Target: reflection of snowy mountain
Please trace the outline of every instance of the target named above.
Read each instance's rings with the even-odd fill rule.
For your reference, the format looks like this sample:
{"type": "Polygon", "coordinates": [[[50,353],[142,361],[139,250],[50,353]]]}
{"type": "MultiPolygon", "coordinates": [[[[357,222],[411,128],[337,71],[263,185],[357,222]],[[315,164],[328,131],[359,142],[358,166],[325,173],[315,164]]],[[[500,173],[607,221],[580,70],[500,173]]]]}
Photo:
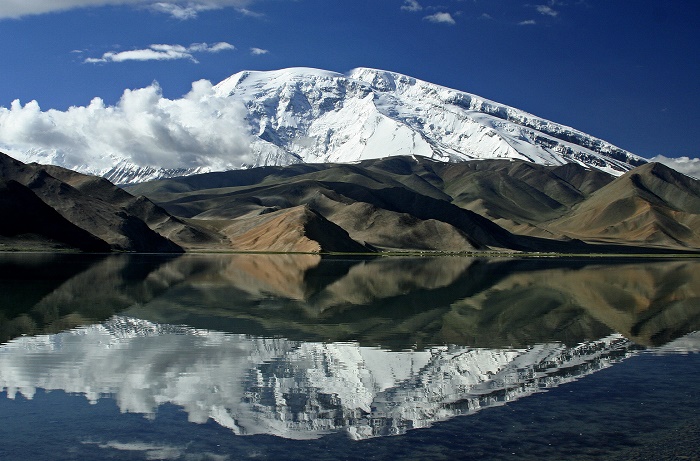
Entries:
{"type": "Polygon", "coordinates": [[[0,347],[0,385],[11,399],[19,393],[31,399],[37,388],[83,394],[92,401],[104,396],[114,397],[122,411],[153,414],[158,406],[167,402],[184,407],[191,422],[203,423],[210,418],[240,434],[270,434],[293,439],[315,438],[329,432],[344,430],[355,439],[396,434],[523,397],[583,377],[633,353],[637,347],[618,334],[570,348],[556,342],[519,349],[479,349],[457,346],[442,346],[420,351],[394,352],[347,343],[315,343],[235,335],[158,324],[117,316],[106,323],[52,335],[19,338],[0,347]]]}

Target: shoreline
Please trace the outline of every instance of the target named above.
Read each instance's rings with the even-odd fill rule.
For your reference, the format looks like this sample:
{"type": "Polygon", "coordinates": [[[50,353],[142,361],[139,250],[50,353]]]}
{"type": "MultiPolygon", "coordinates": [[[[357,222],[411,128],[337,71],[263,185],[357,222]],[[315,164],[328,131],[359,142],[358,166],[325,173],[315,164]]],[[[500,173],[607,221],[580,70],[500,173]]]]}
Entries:
{"type": "Polygon", "coordinates": [[[101,252],[86,252],[70,249],[17,248],[7,249],[0,248],[0,254],[62,254],[85,255],[161,255],[165,256],[182,255],[314,255],[322,257],[361,257],[365,258],[390,257],[442,257],[499,258],[547,259],[566,258],[581,258],[600,259],[604,258],[623,259],[676,259],[680,258],[691,259],[700,258],[700,250],[696,251],[677,252],[673,250],[648,252],[613,253],[579,253],[531,252],[509,252],[487,251],[480,252],[470,251],[461,252],[457,251],[397,250],[361,253],[353,252],[299,252],[265,251],[223,250],[187,250],[183,253],[153,252],[129,252],[123,251],[101,252]]]}

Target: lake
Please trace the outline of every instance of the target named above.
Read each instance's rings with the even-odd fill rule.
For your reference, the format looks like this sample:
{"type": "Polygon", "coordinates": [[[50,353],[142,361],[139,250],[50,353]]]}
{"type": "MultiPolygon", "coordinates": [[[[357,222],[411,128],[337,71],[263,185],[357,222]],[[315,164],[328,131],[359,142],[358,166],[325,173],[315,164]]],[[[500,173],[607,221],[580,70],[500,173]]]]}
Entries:
{"type": "Polygon", "coordinates": [[[104,459],[187,460],[498,460],[502,459],[571,460],[700,459],[700,260],[692,259],[394,257],[360,258],[273,254],[104,255],[0,253],[0,460],[69,460],[104,459]]]}

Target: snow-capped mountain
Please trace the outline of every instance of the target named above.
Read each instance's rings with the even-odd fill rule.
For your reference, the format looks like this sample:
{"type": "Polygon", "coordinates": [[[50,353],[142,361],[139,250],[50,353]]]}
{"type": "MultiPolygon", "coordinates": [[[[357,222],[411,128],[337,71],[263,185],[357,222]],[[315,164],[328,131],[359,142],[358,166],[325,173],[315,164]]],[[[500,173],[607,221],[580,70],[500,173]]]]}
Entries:
{"type": "Polygon", "coordinates": [[[146,142],[135,142],[133,154],[94,152],[95,158],[75,159],[75,152],[68,156],[59,151],[40,150],[26,151],[17,158],[25,162],[52,163],[86,173],[97,174],[121,184],[213,171],[271,165],[286,165],[303,162],[353,162],[396,155],[418,155],[445,161],[460,161],[497,158],[518,159],[548,165],[576,163],[618,175],[647,161],[609,143],[568,127],[535,116],[526,112],[464,92],[451,89],[392,72],[365,68],[358,68],[346,74],[307,68],[292,68],[274,71],[242,71],[219,83],[198,99],[192,93],[179,101],[160,100],[158,108],[168,114],[149,115],[145,139],[159,139],[162,134],[165,145],[180,139],[189,150],[179,157],[190,159],[192,163],[166,166],[144,163],[149,156],[136,151],[146,142]],[[248,153],[228,153],[221,130],[225,130],[230,117],[230,130],[248,131],[241,135],[248,153]],[[213,137],[223,137],[208,141],[203,126],[215,126],[213,137]],[[200,103],[198,119],[188,113],[200,103]],[[174,115],[167,111],[182,106],[174,115]]]}
{"type": "MultiPolygon", "coordinates": [[[[349,342],[335,343],[307,342],[201,330],[181,326],[163,325],[117,315],[104,323],[51,335],[18,338],[0,347],[0,388],[10,399],[19,394],[31,399],[38,388],[83,394],[92,401],[108,396],[114,398],[122,411],[153,415],[159,405],[170,403],[183,407],[192,422],[203,423],[210,419],[238,434],[269,434],[292,439],[316,438],[331,432],[344,431],[355,440],[395,434],[525,397],[581,378],[638,352],[640,348],[617,333],[571,347],[556,342],[521,348],[485,349],[446,345],[411,351],[390,351],[349,342]]],[[[695,337],[688,339],[691,348],[695,343],[695,337]]]]}
{"type": "Polygon", "coordinates": [[[219,96],[240,100],[248,108],[248,121],[255,136],[252,148],[257,166],[301,162],[350,162],[396,155],[418,155],[445,161],[458,161],[493,158],[519,159],[545,165],[576,163],[618,175],[645,162],[645,160],[597,138],[510,107],[467,93],[451,89],[392,72],[363,68],[355,69],[347,75],[307,68],[294,68],[267,72],[240,72],[216,85],[215,90],[219,96]]]}

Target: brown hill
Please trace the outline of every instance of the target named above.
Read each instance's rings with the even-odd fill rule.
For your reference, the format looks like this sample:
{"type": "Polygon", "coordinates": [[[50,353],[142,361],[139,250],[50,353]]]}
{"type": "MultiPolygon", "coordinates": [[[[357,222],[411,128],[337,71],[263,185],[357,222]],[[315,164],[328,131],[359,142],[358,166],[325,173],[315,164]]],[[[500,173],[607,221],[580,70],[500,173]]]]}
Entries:
{"type": "MultiPolygon", "coordinates": [[[[102,198],[99,194],[86,193],[51,175],[47,170],[57,171],[57,167],[45,167],[34,164],[23,164],[0,152],[0,178],[6,181],[15,181],[30,190],[40,201],[25,202],[29,207],[24,212],[46,215],[46,208],[40,202],[51,208],[67,221],[73,224],[73,231],[77,228],[82,229],[70,235],[63,234],[63,241],[70,246],[75,246],[71,242],[82,239],[86,232],[96,239],[106,242],[111,250],[149,252],[181,252],[182,248],[153,230],[141,219],[120,206],[102,198]]],[[[17,215],[9,214],[3,217],[7,220],[14,220],[17,215]]],[[[66,174],[77,175],[71,172],[66,174]]]]}
{"type": "Polygon", "coordinates": [[[450,164],[417,157],[393,157],[346,165],[323,164],[257,168],[162,180],[120,189],[103,179],[83,175],[57,167],[23,164],[0,154],[0,178],[21,184],[66,220],[120,251],[158,251],[213,250],[314,252],[364,252],[378,250],[457,251],[509,251],[583,253],[608,253],[696,251],[700,248],[700,187],[696,181],[659,164],[646,164],[618,178],[576,165],[548,167],[520,161],[489,160],[450,164]]]}
{"type": "Polygon", "coordinates": [[[146,195],[173,214],[221,228],[240,219],[304,205],[344,229],[352,239],[378,249],[458,251],[491,250],[566,252],[614,252],[686,250],[700,248],[700,243],[691,231],[697,219],[697,181],[676,173],[660,172],[660,167],[645,165],[617,179],[603,172],[574,165],[548,167],[520,161],[490,160],[459,163],[445,163],[417,157],[392,157],[349,165],[299,165],[217,173],[152,182],[127,188],[133,193],[146,195]],[[625,213],[642,214],[647,203],[655,205],[645,224],[640,221],[623,222],[625,213]]]}
{"type": "Polygon", "coordinates": [[[639,167],[616,179],[573,208],[567,215],[547,224],[549,229],[574,237],[613,243],[635,244],[644,246],[667,247],[700,248],[700,186],[698,181],[683,175],[663,165],[656,163],[651,163],[639,167]]]}
{"type": "Polygon", "coordinates": [[[310,206],[324,214],[328,219],[347,231],[355,240],[364,242],[375,248],[382,248],[388,250],[398,250],[407,249],[431,251],[464,251],[477,249],[465,234],[451,224],[435,219],[420,219],[409,213],[403,213],[387,210],[366,202],[343,203],[321,194],[309,202],[310,206]]]}
{"type": "Polygon", "coordinates": [[[370,252],[370,249],[351,239],[347,232],[308,207],[302,205],[270,213],[246,217],[234,220],[221,231],[232,243],[233,248],[237,250],[248,251],[293,252],[309,253],[330,252],[358,252],[363,253],[370,252]]]}
{"type": "MultiPolygon", "coordinates": [[[[315,165],[300,167],[265,167],[255,176],[246,171],[233,171],[212,175],[212,187],[207,186],[206,175],[154,182],[127,188],[131,193],[147,195],[173,214],[199,220],[235,220],[250,214],[263,213],[305,205],[346,230],[352,239],[365,242],[380,249],[463,251],[477,249],[494,249],[536,250],[546,246],[546,242],[520,238],[480,215],[451,203],[451,198],[428,180],[414,173],[405,174],[379,168],[371,169],[375,162],[364,162],[359,165],[315,165]],[[253,176],[258,182],[250,181],[253,176]]],[[[413,161],[408,158],[390,162],[394,169],[413,161]]]]}
{"type": "Polygon", "coordinates": [[[398,162],[404,162],[402,177],[406,185],[410,184],[408,178],[418,176],[438,190],[453,204],[477,213],[516,234],[527,234],[549,238],[559,238],[540,224],[564,215],[576,204],[588,197],[593,192],[615,179],[607,173],[573,164],[556,167],[547,167],[523,161],[503,160],[488,160],[453,164],[423,159],[391,158],[366,163],[369,169],[376,171],[398,172],[398,162]]]}
{"type": "Polygon", "coordinates": [[[216,249],[225,244],[220,235],[206,228],[182,220],[171,215],[144,196],[137,197],[132,195],[103,178],[81,174],[64,168],[46,165],[42,167],[52,176],[68,184],[84,194],[115,206],[140,219],[153,230],[180,246],[191,250],[196,249],[216,249]]]}
{"type": "Polygon", "coordinates": [[[308,255],[207,255],[188,269],[191,257],[186,255],[169,263],[163,272],[181,274],[171,293],[165,293],[158,299],[136,303],[130,312],[137,317],[175,324],[185,323],[203,328],[225,328],[237,333],[255,331],[264,336],[342,341],[352,338],[366,344],[403,349],[440,344],[461,344],[479,347],[519,347],[553,341],[575,344],[619,332],[638,344],[659,345],[696,330],[700,324],[697,302],[700,296],[699,262],[693,259],[666,261],[577,260],[572,258],[533,260],[510,258],[481,259],[460,257],[388,258],[345,260],[308,259],[308,255]],[[207,299],[206,307],[182,298],[183,291],[207,299]]]}

